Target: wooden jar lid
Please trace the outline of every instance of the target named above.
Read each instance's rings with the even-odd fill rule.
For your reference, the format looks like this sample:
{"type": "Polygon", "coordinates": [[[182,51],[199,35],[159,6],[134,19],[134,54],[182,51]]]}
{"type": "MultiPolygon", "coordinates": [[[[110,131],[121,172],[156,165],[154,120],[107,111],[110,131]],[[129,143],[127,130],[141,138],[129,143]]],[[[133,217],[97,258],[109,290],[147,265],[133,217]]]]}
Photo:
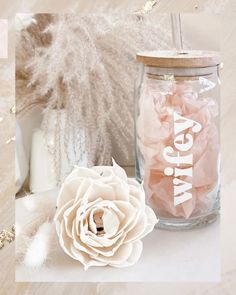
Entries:
{"type": "Polygon", "coordinates": [[[199,51],[187,50],[180,53],[173,51],[147,51],[141,52],[136,54],[136,60],[148,66],[154,66],[164,68],[189,68],[208,67],[215,66],[220,64],[220,55],[218,52],[210,51],[199,51]]]}

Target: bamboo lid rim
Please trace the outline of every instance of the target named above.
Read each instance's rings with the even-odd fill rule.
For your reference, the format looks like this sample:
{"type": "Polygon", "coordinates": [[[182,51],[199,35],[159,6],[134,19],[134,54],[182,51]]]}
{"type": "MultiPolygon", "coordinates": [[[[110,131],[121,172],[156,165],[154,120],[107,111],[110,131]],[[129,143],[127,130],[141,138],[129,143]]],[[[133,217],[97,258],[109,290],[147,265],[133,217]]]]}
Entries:
{"type": "Polygon", "coordinates": [[[212,51],[190,50],[186,50],[181,52],[173,51],[146,51],[140,52],[136,54],[136,60],[148,66],[153,66],[165,68],[182,68],[207,67],[216,66],[220,64],[220,53],[216,51],[212,51]]]}

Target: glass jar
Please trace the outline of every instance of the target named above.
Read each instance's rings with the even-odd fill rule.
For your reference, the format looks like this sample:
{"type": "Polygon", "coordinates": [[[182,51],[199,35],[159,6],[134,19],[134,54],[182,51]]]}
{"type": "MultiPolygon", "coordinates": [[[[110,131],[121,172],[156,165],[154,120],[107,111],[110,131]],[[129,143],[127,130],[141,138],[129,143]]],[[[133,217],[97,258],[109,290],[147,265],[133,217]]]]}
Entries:
{"type": "Polygon", "coordinates": [[[141,69],[135,93],[136,133],[136,179],[144,184],[147,202],[154,210],[159,220],[158,227],[169,229],[187,229],[213,222],[217,217],[219,210],[219,198],[220,180],[219,176],[220,156],[219,131],[220,84],[219,75],[219,56],[217,52],[189,51],[179,53],[167,51],[157,52],[139,52],[137,56],[141,69]]]}

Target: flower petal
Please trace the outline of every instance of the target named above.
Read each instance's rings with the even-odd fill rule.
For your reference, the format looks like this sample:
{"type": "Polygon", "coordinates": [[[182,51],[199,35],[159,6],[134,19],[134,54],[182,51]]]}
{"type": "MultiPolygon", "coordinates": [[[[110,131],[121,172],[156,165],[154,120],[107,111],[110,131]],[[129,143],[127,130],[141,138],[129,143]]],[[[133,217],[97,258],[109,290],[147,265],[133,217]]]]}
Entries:
{"type": "Polygon", "coordinates": [[[112,159],[113,165],[112,169],[113,169],[115,175],[122,179],[127,183],[127,175],[124,169],[118,165],[117,164],[114,159],[112,159]]]}
{"type": "Polygon", "coordinates": [[[105,200],[114,200],[115,198],[115,193],[111,186],[108,185],[98,181],[94,182],[93,182],[87,190],[83,197],[84,202],[92,202],[99,198],[105,200]]]}
{"type": "Polygon", "coordinates": [[[67,182],[68,181],[75,178],[89,178],[96,179],[100,178],[100,175],[95,170],[84,167],[75,166],[73,170],[68,176],[65,181],[67,182]]]}
{"type": "Polygon", "coordinates": [[[120,264],[109,264],[110,266],[117,267],[128,267],[137,263],[141,256],[143,248],[143,243],[139,240],[133,243],[132,244],[133,248],[131,253],[127,260],[120,264]]]}
{"type": "Polygon", "coordinates": [[[58,229],[59,231],[61,221],[62,221],[64,213],[66,209],[70,208],[73,202],[73,200],[70,201],[63,206],[59,211],[58,209],[54,217],[54,220],[56,224],[56,229],[58,229]],[[59,229],[58,227],[59,224],[59,229]]]}
{"type": "Polygon", "coordinates": [[[130,204],[130,203],[122,201],[114,201],[114,203],[119,210],[124,214],[125,218],[120,222],[120,226],[118,234],[121,231],[125,231],[129,226],[135,219],[137,213],[137,209],[130,204]]]}
{"type": "Polygon", "coordinates": [[[112,263],[113,267],[115,265],[122,265],[131,255],[133,248],[133,247],[132,243],[128,243],[126,244],[122,244],[117,250],[113,256],[109,257],[105,257],[101,255],[100,255],[96,258],[97,260],[103,262],[107,262],[110,266],[112,263]]]}
{"type": "Polygon", "coordinates": [[[102,216],[104,231],[107,237],[108,236],[112,236],[116,234],[119,228],[120,223],[119,219],[115,213],[114,211],[105,209],[104,212],[103,216],[102,216]]]}
{"type": "Polygon", "coordinates": [[[80,185],[79,185],[75,196],[74,203],[76,203],[80,200],[82,200],[82,204],[83,203],[85,202],[84,197],[84,196],[89,188],[92,184],[92,180],[86,178],[81,181],[80,180],[80,185]]]}
{"type": "Polygon", "coordinates": [[[76,233],[75,222],[73,225],[72,231],[73,241],[73,245],[78,251],[82,251],[86,253],[91,256],[95,257],[99,255],[99,254],[90,247],[82,242],[80,238],[76,233]]]}
{"type": "Polygon", "coordinates": [[[117,181],[116,181],[109,184],[113,189],[115,193],[115,199],[118,200],[129,201],[130,191],[130,189],[127,183],[121,180],[117,181]]]}
{"type": "Polygon", "coordinates": [[[137,220],[135,225],[131,228],[133,229],[127,231],[127,233],[125,241],[127,242],[131,242],[135,240],[135,239],[139,239],[139,238],[143,233],[145,230],[147,226],[147,217],[143,212],[141,215],[140,213],[138,220],[137,220]]]}
{"type": "Polygon", "coordinates": [[[65,181],[65,182],[62,186],[59,192],[57,200],[57,209],[59,209],[65,205],[67,203],[72,200],[74,200],[78,189],[83,179],[73,178],[69,179],[71,180],[65,181]]]}
{"type": "Polygon", "coordinates": [[[109,257],[114,256],[114,252],[115,254],[116,252],[123,243],[125,238],[125,235],[122,233],[121,233],[118,240],[116,240],[115,244],[109,247],[96,247],[90,246],[90,248],[99,254],[100,254],[105,257],[109,257]]]}

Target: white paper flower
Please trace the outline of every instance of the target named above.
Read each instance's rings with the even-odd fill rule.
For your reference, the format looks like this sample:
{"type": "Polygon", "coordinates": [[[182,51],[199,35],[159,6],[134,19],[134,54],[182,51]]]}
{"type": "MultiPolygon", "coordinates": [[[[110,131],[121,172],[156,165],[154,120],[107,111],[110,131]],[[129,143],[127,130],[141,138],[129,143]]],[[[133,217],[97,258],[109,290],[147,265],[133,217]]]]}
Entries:
{"type": "Polygon", "coordinates": [[[76,167],[66,179],[60,191],[57,201],[57,211],[55,217],[56,228],[60,244],[65,253],[74,259],[80,261],[84,266],[85,270],[92,266],[103,266],[108,265],[116,267],[124,267],[132,265],[137,262],[140,257],[142,250],[142,243],[140,239],[152,231],[157,221],[156,217],[152,209],[145,205],[145,195],[142,186],[134,180],[128,179],[124,170],[113,161],[113,166],[96,166],[90,169],[88,168],[76,167]]]}

